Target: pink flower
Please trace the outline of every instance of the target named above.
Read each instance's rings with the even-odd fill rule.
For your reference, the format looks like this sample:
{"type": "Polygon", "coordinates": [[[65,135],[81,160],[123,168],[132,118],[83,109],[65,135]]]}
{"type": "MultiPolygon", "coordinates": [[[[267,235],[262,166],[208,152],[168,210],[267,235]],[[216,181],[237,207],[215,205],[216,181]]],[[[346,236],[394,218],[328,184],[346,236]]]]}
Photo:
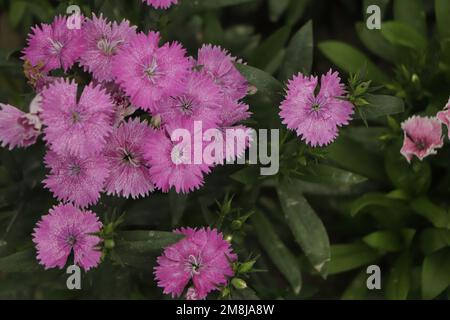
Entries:
{"type": "Polygon", "coordinates": [[[182,293],[187,285],[192,281],[193,288],[188,289],[188,298],[204,299],[212,290],[217,290],[219,286],[227,284],[228,278],[234,275],[230,262],[234,261],[238,258],[232,251],[230,243],[223,239],[223,235],[215,229],[205,228],[198,229],[186,228],[182,228],[174,231],[185,236],[182,240],[166,248],[163,253],[157,260],[158,266],[155,267],[155,277],[158,282],[158,286],[164,289],[164,294],[170,294],[174,297],[179,297],[182,293]]]}
{"type": "Polygon", "coordinates": [[[412,116],[402,123],[402,128],[404,132],[404,140],[403,145],[400,151],[403,156],[410,162],[415,154],[420,160],[422,160],[429,155],[435,154],[437,153],[436,149],[443,147],[442,127],[440,122],[435,118],[412,116]]]}
{"type": "Polygon", "coordinates": [[[144,146],[149,141],[153,131],[145,121],[140,123],[139,118],[122,123],[117,129],[116,127],[108,140],[105,150],[105,155],[109,162],[110,175],[106,182],[106,189],[109,194],[115,194],[119,196],[136,198],[140,196],[144,196],[155,189],[151,179],[148,165],[144,158],[144,146]]]}
{"type": "Polygon", "coordinates": [[[189,287],[186,293],[186,300],[199,300],[198,294],[195,288],[194,287],[190,287],[190,289],[189,287]]]}
{"type": "Polygon", "coordinates": [[[34,120],[34,116],[26,113],[10,105],[0,103],[0,139],[2,147],[6,147],[10,150],[17,147],[21,148],[25,148],[35,143],[40,133],[40,131],[34,120]]]}
{"type": "Polygon", "coordinates": [[[77,99],[77,83],[65,80],[61,80],[51,85],[42,92],[43,99],[42,104],[42,117],[43,123],[46,127],[44,129],[45,139],[54,151],[60,154],[64,154],[68,153],[82,157],[86,157],[93,154],[99,153],[105,145],[107,137],[112,130],[112,114],[114,110],[111,98],[100,86],[95,86],[91,84],[85,87],[78,102],[77,99]]]}
{"type": "Polygon", "coordinates": [[[219,117],[222,100],[219,87],[213,83],[211,79],[203,74],[196,72],[192,72],[186,80],[186,87],[184,91],[178,95],[173,95],[162,100],[158,105],[158,113],[161,117],[163,122],[169,126],[180,127],[187,126],[194,121],[201,121],[204,128],[216,127],[220,121],[219,117]]]}
{"type": "Polygon", "coordinates": [[[136,35],[136,26],[131,27],[129,21],[124,20],[119,24],[116,22],[109,22],[101,15],[97,18],[94,14],[92,19],[89,19],[84,26],[84,30],[86,45],[86,50],[81,56],[80,61],[80,65],[84,66],[85,71],[89,71],[93,74],[94,78],[100,81],[110,81],[114,79],[111,66],[112,60],[121,46],[125,45],[132,37],[136,35]]]}
{"type": "Polygon", "coordinates": [[[166,44],[159,48],[160,37],[159,33],[151,32],[147,35],[140,33],[130,41],[129,45],[123,47],[113,59],[113,74],[117,77],[117,82],[121,85],[133,104],[145,110],[153,110],[155,103],[166,97],[178,95],[184,88],[184,83],[192,65],[191,60],[187,58],[185,49],[178,43],[166,44]]]}
{"type": "Polygon", "coordinates": [[[236,62],[236,58],[231,56],[227,51],[218,46],[204,45],[198,52],[198,59],[197,63],[203,73],[204,73],[211,77],[217,85],[219,85],[226,97],[236,100],[239,100],[243,98],[247,95],[248,87],[247,81],[235,67],[234,62],[236,62]]]}
{"type": "Polygon", "coordinates": [[[142,0],[142,1],[147,3],[147,5],[150,5],[157,9],[161,8],[166,9],[173,5],[178,3],[178,0],[142,0]]]}
{"type": "Polygon", "coordinates": [[[57,15],[51,25],[45,24],[32,28],[33,33],[28,36],[28,46],[23,50],[24,55],[22,59],[30,61],[33,66],[43,65],[45,72],[60,68],[62,68],[66,71],[71,67],[85,50],[85,43],[83,29],[69,29],[67,26],[67,17],[57,15]]]}
{"type": "Polygon", "coordinates": [[[440,122],[447,126],[448,130],[448,135],[450,139],[450,99],[443,111],[438,112],[437,117],[440,122]]]}
{"type": "Polygon", "coordinates": [[[315,93],[318,83],[318,78],[313,76],[307,77],[301,74],[299,74],[289,81],[287,95],[280,108],[280,116],[287,127],[292,130],[296,130],[297,134],[310,145],[314,147],[327,145],[333,141],[338,135],[338,127],[348,124],[353,112],[353,105],[349,102],[339,98],[345,93],[344,86],[341,82],[338,73],[330,70],[326,75],[322,75],[321,80],[320,91],[316,96],[315,93]]]}
{"type": "Polygon", "coordinates": [[[73,250],[75,264],[79,265],[86,271],[99,264],[102,253],[97,248],[102,239],[92,234],[101,231],[102,224],[94,213],[90,211],[82,211],[70,204],[61,204],[54,207],[38,222],[33,234],[33,241],[36,245],[37,253],[37,259],[46,269],[58,267],[62,269],[66,263],[68,257],[73,250]]]}
{"type": "Polygon", "coordinates": [[[244,103],[235,101],[229,98],[224,98],[221,103],[221,109],[219,115],[220,123],[218,124],[222,127],[227,127],[232,126],[240,122],[248,119],[251,115],[248,105],[244,103]]]}
{"type": "Polygon", "coordinates": [[[50,168],[50,173],[43,182],[46,188],[50,190],[59,200],[66,201],[71,201],[77,206],[83,208],[96,203],[99,199],[104,186],[105,181],[109,173],[107,160],[100,154],[83,158],[73,155],[60,155],[50,150],[46,153],[45,160],[46,167],[50,168]]]}
{"type": "Polygon", "coordinates": [[[173,142],[164,130],[161,130],[153,132],[146,144],[145,151],[145,157],[150,167],[150,175],[156,186],[164,192],[168,192],[170,188],[174,187],[177,193],[187,193],[196,189],[203,185],[204,181],[204,174],[210,172],[209,166],[204,163],[202,158],[200,164],[195,164],[194,160],[193,131],[190,132],[191,141],[177,141],[173,142]]]}

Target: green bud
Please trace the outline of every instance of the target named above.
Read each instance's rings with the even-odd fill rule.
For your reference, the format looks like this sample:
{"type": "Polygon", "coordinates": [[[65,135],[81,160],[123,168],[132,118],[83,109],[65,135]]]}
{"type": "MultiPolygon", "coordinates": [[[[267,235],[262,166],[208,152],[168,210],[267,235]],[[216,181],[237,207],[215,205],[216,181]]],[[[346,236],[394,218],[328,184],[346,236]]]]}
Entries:
{"type": "Polygon", "coordinates": [[[233,230],[239,230],[242,226],[242,221],[238,220],[233,220],[231,226],[233,230]]]}
{"type": "Polygon", "coordinates": [[[237,289],[243,289],[247,288],[247,285],[245,281],[239,278],[233,278],[231,281],[232,285],[237,289]]]}
{"type": "Polygon", "coordinates": [[[242,273],[246,273],[252,270],[253,267],[256,262],[255,260],[251,260],[246,262],[245,262],[240,265],[238,269],[238,272],[242,273]]]}
{"type": "Polygon", "coordinates": [[[224,287],[221,293],[222,298],[223,297],[226,297],[230,295],[230,291],[229,287],[224,287]]]}
{"type": "Polygon", "coordinates": [[[106,239],[104,242],[105,248],[109,249],[113,249],[115,247],[115,243],[114,240],[110,239],[106,239]]]}

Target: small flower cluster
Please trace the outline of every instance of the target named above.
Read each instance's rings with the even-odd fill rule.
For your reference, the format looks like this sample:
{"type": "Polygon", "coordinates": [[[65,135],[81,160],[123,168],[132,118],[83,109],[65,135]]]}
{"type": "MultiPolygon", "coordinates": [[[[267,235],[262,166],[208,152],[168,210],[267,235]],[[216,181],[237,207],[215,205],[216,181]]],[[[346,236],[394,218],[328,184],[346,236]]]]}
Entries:
{"type": "Polygon", "coordinates": [[[414,115],[403,122],[401,126],[403,130],[404,136],[403,146],[400,151],[409,163],[415,155],[420,161],[421,160],[430,155],[436,154],[438,149],[444,145],[442,129],[442,123],[447,127],[450,139],[450,99],[449,101],[442,111],[438,112],[435,117],[423,117],[414,115]]]}
{"type": "Polygon", "coordinates": [[[157,9],[166,9],[173,5],[178,3],[178,0],[141,0],[148,5],[152,6],[157,9]]]}
{"type": "Polygon", "coordinates": [[[248,92],[247,81],[234,66],[236,59],[220,47],[205,45],[199,50],[197,59],[187,56],[186,51],[179,42],[161,44],[161,38],[158,32],[140,33],[127,21],[109,22],[101,16],[84,19],[81,29],[68,29],[66,17],[56,17],[52,24],[35,27],[28,40],[28,46],[23,50],[26,75],[38,93],[38,108],[27,114],[9,105],[0,104],[0,138],[3,146],[16,147],[26,147],[34,143],[41,132],[48,148],[44,161],[50,172],[43,182],[59,201],[72,203],[79,208],[86,208],[98,201],[102,192],[112,195],[135,198],[145,196],[157,188],[165,192],[173,187],[177,192],[188,193],[198,188],[204,183],[204,175],[210,172],[214,164],[193,164],[181,161],[187,152],[193,152],[191,145],[181,146],[170,138],[176,129],[187,129],[194,135],[194,121],[202,122],[202,130],[215,129],[222,130],[235,126],[250,116],[249,106],[241,102],[248,92]],[[72,79],[54,77],[51,73],[55,69],[72,70],[76,63],[92,76],[91,82],[83,87],[72,79]],[[141,115],[151,118],[151,124],[141,119],[141,115]]]}
{"type": "MultiPolygon", "coordinates": [[[[157,189],[166,192],[173,188],[178,192],[186,193],[201,187],[206,174],[217,164],[190,164],[182,161],[191,146],[175,145],[171,133],[179,128],[193,131],[197,122],[202,122],[202,130],[217,129],[223,133],[227,128],[242,127],[239,123],[250,116],[248,105],[242,102],[248,91],[248,83],[235,67],[236,59],[220,47],[205,45],[199,50],[197,58],[189,57],[180,42],[163,43],[158,32],[141,33],[127,21],[109,22],[102,15],[84,19],[80,29],[68,29],[66,17],[56,17],[51,24],[43,24],[33,28],[23,53],[25,75],[37,93],[28,113],[8,104],[0,104],[0,139],[2,146],[11,149],[31,146],[41,134],[48,150],[43,160],[49,172],[42,184],[62,203],[54,207],[37,223],[33,236],[39,262],[46,268],[64,267],[73,251],[73,262],[87,271],[100,263],[102,255],[102,224],[95,213],[85,209],[97,203],[102,193],[128,198],[142,197],[157,189]],[[62,68],[67,77],[56,77],[54,71],[62,68]],[[91,79],[85,86],[74,79],[91,79]]],[[[155,274],[160,286],[165,288],[164,292],[179,296],[192,279],[192,285],[187,291],[187,298],[204,299],[210,291],[227,283],[227,278],[234,274],[230,263],[237,259],[229,244],[217,230],[205,229],[182,229],[176,232],[187,236],[182,241],[169,247],[159,259],[155,274]]],[[[146,1],[156,7],[164,8],[178,1],[146,1]]]]}

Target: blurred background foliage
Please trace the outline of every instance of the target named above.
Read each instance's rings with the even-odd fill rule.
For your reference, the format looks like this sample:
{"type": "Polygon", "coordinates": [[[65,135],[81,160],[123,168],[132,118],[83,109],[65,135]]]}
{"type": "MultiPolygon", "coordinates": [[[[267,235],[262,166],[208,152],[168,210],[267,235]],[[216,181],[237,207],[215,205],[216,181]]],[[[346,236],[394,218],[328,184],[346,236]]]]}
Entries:
{"type": "Polygon", "coordinates": [[[149,233],[141,230],[169,231],[178,226],[218,226],[231,238],[241,261],[257,259],[253,272],[241,274],[250,288],[243,290],[231,289],[231,298],[300,299],[447,299],[450,295],[450,179],[448,142],[438,155],[409,165],[399,154],[402,138],[400,123],[412,114],[433,115],[446,104],[450,91],[450,0],[313,0],[181,0],[181,4],[166,11],[156,11],[136,0],[51,1],[47,0],[0,0],[0,101],[26,109],[34,95],[24,76],[20,54],[31,27],[37,23],[51,21],[56,14],[64,14],[70,4],[79,4],[84,14],[101,13],[114,20],[128,19],[142,31],[159,30],[166,41],[179,40],[193,56],[203,43],[219,44],[249,64],[237,67],[259,91],[248,99],[253,115],[250,126],[264,128],[281,128],[281,155],[280,172],[277,176],[261,178],[257,166],[228,166],[217,168],[199,191],[186,195],[156,193],[144,199],[130,201],[104,196],[95,208],[105,224],[123,214],[123,221],[111,236],[114,242],[99,268],[83,275],[83,291],[68,291],[65,286],[67,276],[63,270],[44,271],[36,262],[30,234],[36,222],[56,202],[41,184],[45,171],[42,162],[44,150],[42,142],[26,150],[0,151],[0,298],[96,298],[154,299],[163,297],[153,280],[152,267],[161,247],[170,242],[166,233],[149,233]],[[357,107],[356,118],[349,127],[343,129],[337,141],[327,148],[310,149],[283,128],[277,115],[286,80],[297,72],[320,74],[331,68],[341,70],[357,107]],[[365,27],[366,9],[369,4],[378,4],[382,10],[383,21],[382,30],[369,30],[365,27]],[[380,265],[382,273],[382,289],[369,291],[366,286],[366,267],[372,264],[380,265]]]}

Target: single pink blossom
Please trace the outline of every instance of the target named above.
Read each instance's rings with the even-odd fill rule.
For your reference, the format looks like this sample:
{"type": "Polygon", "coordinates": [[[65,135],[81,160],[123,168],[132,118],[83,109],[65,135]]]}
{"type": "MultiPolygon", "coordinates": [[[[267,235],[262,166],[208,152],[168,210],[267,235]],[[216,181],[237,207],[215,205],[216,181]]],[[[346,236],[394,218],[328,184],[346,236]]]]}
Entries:
{"type": "Polygon", "coordinates": [[[443,144],[442,127],[440,122],[436,118],[432,118],[416,116],[412,116],[402,123],[402,128],[404,132],[404,140],[403,145],[400,151],[403,156],[410,162],[414,155],[421,160],[430,155],[437,153],[436,149],[442,148],[443,144]]]}
{"type": "Polygon", "coordinates": [[[239,100],[243,98],[247,95],[248,87],[247,81],[236,68],[234,64],[236,62],[236,58],[231,56],[227,51],[218,46],[204,45],[198,52],[198,59],[197,63],[202,72],[206,74],[212,78],[216,84],[220,86],[222,93],[228,98],[235,100],[239,100]]]}
{"type": "Polygon", "coordinates": [[[147,5],[150,5],[157,9],[166,9],[173,5],[178,3],[178,0],[142,0],[142,1],[147,3],[147,5]]]}
{"type": "Polygon", "coordinates": [[[46,188],[50,190],[60,201],[71,201],[77,206],[83,208],[96,203],[99,199],[100,195],[103,190],[105,181],[109,174],[108,164],[105,158],[102,154],[95,155],[82,158],[78,156],[68,154],[66,155],[59,155],[53,151],[49,150],[46,155],[44,160],[46,165],[51,171],[43,182],[46,188]]]}
{"type": "Polygon", "coordinates": [[[230,243],[223,239],[223,235],[217,229],[204,228],[198,229],[186,228],[182,228],[174,231],[185,236],[182,240],[166,248],[163,253],[157,260],[158,265],[155,268],[155,276],[159,287],[163,288],[165,294],[170,294],[174,297],[179,297],[187,286],[192,282],[193,288],[188,289],[188,298],[204,299],[212,290],[217,290],[219,286],[227,284],[228,278],[234,275],[231,263],[237,259],[237,255],[233,253],[230,243]]]}
{"type": "Polygon", "coordinates": [[[89,71],[93,74],[94,78],[100,81],[110,81],[114,79],[111,66],[112,62],[112,58],[116,55],[118,50],[124,45],[128,43],[130,39],[136,35],[136,26],[130,26],[129,21],[123,20],[120,24],[116,22],[108,22],[101,14],[98,18],[94,13],[92,19],[87,20],[84,26],[84,30],[86,45],[86,49],[80,57],[80,65],[84,67],[85,71],[89,71]]]}
{"type": "Polygon", "coordinates": [[[159,33],[151,32],[148,35],[140,33],[131,40],[129,45],[123,47],[113,59],[113,74],[128,96],[133,104],[145,110],[153,111],[155,107],[155,103],[167,97],[176,96],[183,91],[186,78],[192,66],[191,60],[186,57],[186,51],[179,43],[175,42],[171,44],[167,43],[160,47],[159,45],[160,39],[159,33]]]}
{"type": "Polygon", "coordinates": [[[101,253],[97,248],[100,244],[101,240],[98,236],[92,234],[101,231],[102,225],[95,213],[88,211],[83,211],[70,204],[60,204],[51,208],[47,215],[43,216],[37,224],[33,234],[33,241],[36,245],[37,253],[37,258],[42,265],[47,269],[57,267],[61,269],[64,267],[70,254],[73,250],[74,256],[74,263],[80,266],[86,271],[96,266],[100,263],[101,253]]]}
{"type": "Polygon", "coordinates": [[[68,153],[82,157],[86,157],[100,152],[104,148],[107,137],[112,130],[112,117],[114,110],[111,98],[100,86],[95,86],[91,84],[85,87],[78,101],[77,100],[77,83],[66,80],[61,80],[51,85],[42,92],[42,119],[45,126],[44,131],[45,139],[54,151],[60,154],[64,154],[68,153]]]}
{"type": "MultiPolygon", "coordinates": [[[[199,188],[204,182],[204,174],[210,172],[209,164],[204,163],[202,158],[199,164],[195,164],[195,159],[194,154],[195,150],[194,145],[194,135],[193,130],[186,129],[189,133],[190,141],[182,140],[172,141],[168,133],[164,130],[155,130],[146,143],[145,152],[145,157],[150,167],[150,175],[156,186],[164,192],[168,192],[170,188],[174,187],[177,193],[187,193],[199,188]]],[[[200,152],[203,158],[203,148],[200,152]]]]}
{"type": "Polygon", "coordinates": [[[316,96],[315,91],[318,84],[318,78],[311,76],[309,77],[299,74],[289,81],[287,95],[280,107],[281,111],[279,113],[283,123],[291,130],[295,130],[300,137],[313,147],[326,145],[334,141],[338,134],[338,127],[348,124],[354,111],[353,105],[348,101],[341,99],[345,92],[344,86],[337,72],[330,71],[321,77],[320,91],[316,96]]]}
{"type": "Polygon", "coordinates": [[[195,121],[201,121],[203,128],[208,128],[215,127],[219,124],[222,100],[219,87],[208,77],[201,73],[197,72],[191,72],[189,76],[186,80],[185,90],[178,95],[172,95],[161,100],[158,104],[157,113],[161,116],[162,122],[170,126],[177,127],[183,127],[188,126],[195,121]]]}
{"type": "Polygon", "coordinates": [[[0,103],[0,139],[2,147],[6,147],[10,150],[17,147],[22,148],[28,147],[36,142],[39,135],[40,131],[35,120],[34,121],[35,116],[26,113],[10,105],[0,103]]]}
{"type": "Polygon", "coordinates": [[[55,69],[62,68],[66,71],[71,67],[85,50],[85,42],[83,29],[69,29],[67,26],[67,17],[63,16],[56,16],[51,25],[45,24],[32,28],[32,34],[30,34],[27,41],[28,45],[23,51],[23,59],[30,62],[34,66],[43,65],[43,71],[47,72],[55,69]]]}
{"type": "Polygon", "coordinates": [[[450,139],[450,98],[449,101],[443,110],[437,113],[437,117],[439,121],[445,125],[448,129],[448,135],[450,139]]]}
{"type": "Polygon", "coordinates": [[[110,174],[106,182],[106,189],[109,194],[114,194],[119,196],[136,198],[147,195],[155,188],[149,170],[149,166],[144,158],[144,148],[146,144],[151,138],[153,131],[145,121],[141,122],[137,119],[125,121],[115,129],[109,138],[105,150],[105,155],[109,162],[110,174]]]}

